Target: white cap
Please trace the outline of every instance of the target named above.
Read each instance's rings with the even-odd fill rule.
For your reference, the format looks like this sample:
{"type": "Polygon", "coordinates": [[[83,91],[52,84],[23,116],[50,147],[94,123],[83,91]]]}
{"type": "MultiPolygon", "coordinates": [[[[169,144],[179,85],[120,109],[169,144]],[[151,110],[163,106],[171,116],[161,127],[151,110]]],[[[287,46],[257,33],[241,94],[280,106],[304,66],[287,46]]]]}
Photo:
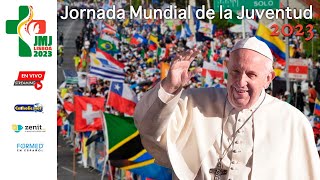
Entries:
{"type": "Polygon", "coordinates": [[[273,61],[273,56],[270,49],[267,45],[267,44],[260,40],[255,37],[251,37],[249,38],[243,39],[237,42],[232,49],[230,53],[236,50],[241,49],[249,49],[257,52],[273,61]]]}

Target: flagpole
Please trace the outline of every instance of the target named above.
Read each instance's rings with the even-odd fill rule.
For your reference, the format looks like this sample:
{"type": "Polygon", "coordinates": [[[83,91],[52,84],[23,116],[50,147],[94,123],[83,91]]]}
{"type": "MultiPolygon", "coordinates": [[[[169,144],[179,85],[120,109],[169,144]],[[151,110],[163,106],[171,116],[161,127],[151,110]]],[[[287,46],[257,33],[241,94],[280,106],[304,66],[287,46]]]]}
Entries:
{"type": "MultiPolygon", "coordinates": [[[[76,157],[75,153],[76,145],[75,140],[76,142],[76,138],[74,138],[73,145],[74,146],[73,149],[73,179],[76,180],[76,163],[75,160],[76,162],[76,157]]],[[[74,135],[75,137],[75,134],[74,135]]]]}
{"type": "Polygon", "coordinates": [[[245,25],[245,19],[242,19],[242,34],[244,40],[246,38],[245,25]]]}
{"type": "Polygon", "coordinates": [[[113,180],[113,174],[112,173],[110,160],[108,160],[109,170],[111,180],[113,180]]]}
{"type": "MultiPolygon", "coordinates": [[[[195,27],[194,22],[195,24],[195,18],[194,20],[193,14],[190,16],[190,20],[189,23],[190,21],[189,25],[190,29],[193,34],[195,33],[195,27]]],[[[191,10],[192,11],[192,6],[196,6],[196,4],[195,0],[189,0],[189,3],[191,10]]],[[[194,12],[190,12],[192,13],[194,12]]]]}
{"type": "MultiPolygon", "coordinates": [[[[106,102],[106,105],[108,105],[109,98],[110,92],[112,85],[112,81],[110,81],[109,90],[106,102]]],[[[110,108],[111,110],[111,107],[110,108]]]]}
{"type": "MultiPolygon", "coordinates": [[[[285,65],[286,83],[286,91],[288,91],[291,95],[290,88],[290,82],[288,73],[289,63],[289,37],[287,36],[285,37],[286,51],[286,55],[285,62],[286,60],[285,64],[286,63],[285,65]]],[[[284,24],[288,24],[288,20],[285,16],[284,22],[285,20],[284,24]]],[[[289,7],[289,2],[290,1],[286,0],[286,7],[289,7]]],[[[288,33],[288,28],[285,28],[286,33],[288,33]]]]}
{"type": "MultiPolygon", "coordinates": [[[[104,136],[104,142],[105,146],[106,150],[105,148],[105,154],[106,152],[104,159],[103,172],[102,170],[101,180],[103,180],[103,178],[105,174],[106,165],[108,160],[108,155],[109,157],[108,153],[109,145],[108,141],[108,137],[107,133],[108,135],[106,120],[104,114],[104,112],[101,112],[102,116],[102,119],[103,123],[102,121],[104,136]]],[[[110,165],[109,168],[110,170],[110,165]]],[[[112,178],[112,173],[111,176],[112,178]]],[[[104,106],[105,108],[105,105],[104,106]]]]}

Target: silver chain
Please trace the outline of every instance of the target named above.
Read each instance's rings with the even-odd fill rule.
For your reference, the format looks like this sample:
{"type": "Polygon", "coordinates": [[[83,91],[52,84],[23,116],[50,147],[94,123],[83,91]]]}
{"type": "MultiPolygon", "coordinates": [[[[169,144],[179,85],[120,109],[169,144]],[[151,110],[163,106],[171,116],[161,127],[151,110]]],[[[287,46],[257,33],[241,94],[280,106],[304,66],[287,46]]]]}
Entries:
{"type": "MultiPolygon", "coordinates": [[[[246,120],[235,132],[232,136],[233,139],[229,146],[224,150],[220,157],[221,161],[229,151],[230,147],[234,144],[235,138],[236,140],[237,135],[244,126],[250,119],[256,111],[257,111],[264,101],[266,97],[266,93],[265,92],[263,100],[261,102],[258,106],[251,114],[246,120]]],[[[224,128],[224,122],[222,122],[222,131],[220,147],[221,153],[222,151],[223,134],[224,128]]],[[[224,104],[223,119],[223,120],[225,119],[225,115],[226,105],[228,95],[227,93],[226,99],[224,104]]],[[[227,120],[226,119],[225,124],[229,119],[231,112],[236,108],[233,108],[229,113],[227,120]]]]}

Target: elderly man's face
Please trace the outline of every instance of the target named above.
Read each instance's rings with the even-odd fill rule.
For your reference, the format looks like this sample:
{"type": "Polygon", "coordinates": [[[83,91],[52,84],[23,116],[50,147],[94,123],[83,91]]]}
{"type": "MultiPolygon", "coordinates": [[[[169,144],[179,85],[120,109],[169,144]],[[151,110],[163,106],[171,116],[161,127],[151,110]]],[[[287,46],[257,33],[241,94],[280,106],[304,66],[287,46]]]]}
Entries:
{"type": "Polygon", "coordinates": [[[267,64],[270,60],[264,56],[254,51],[246,49],[240,49],[231,53],[230,60],[227,65],[228,69],[228,81],[227,85],[228,95],[228,99],[232,106],[238,109],[242,109],[249,108],[256,102],[259,97],[261,90],[268,87],[274,77],[274,73],[267,69],[267,64]]]}

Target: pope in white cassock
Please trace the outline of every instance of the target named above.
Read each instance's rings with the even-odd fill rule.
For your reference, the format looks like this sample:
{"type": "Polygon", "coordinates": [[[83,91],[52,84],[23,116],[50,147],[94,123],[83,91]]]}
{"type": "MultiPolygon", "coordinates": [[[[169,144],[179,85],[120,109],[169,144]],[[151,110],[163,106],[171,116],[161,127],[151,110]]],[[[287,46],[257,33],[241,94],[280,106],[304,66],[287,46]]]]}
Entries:
{"type": "Polygon", "coordinates": [[[155,158],[158,164],[172,168],[174,172],[174,179],[187,180],[225,180],[306,180],[313,180],[320,179],[320,161],[316,148],[312,128],[306,117],[299,110],[287,103],[268,95],[265,91],[274,78],[273,66],[273,57],[270,50],[266,44],[254,37],[239,41],[230,52],[230,60],[227,64],[228,74],[227,89],[204,88],[183,89],[194,73],[199,73],[201,68],[188,73],[188,67],[200,50],[192,49],[176,56],[166,78],[144,95],[137,105],[134,117],[136,125],[140,132],[144,146],[155,158]]]}

